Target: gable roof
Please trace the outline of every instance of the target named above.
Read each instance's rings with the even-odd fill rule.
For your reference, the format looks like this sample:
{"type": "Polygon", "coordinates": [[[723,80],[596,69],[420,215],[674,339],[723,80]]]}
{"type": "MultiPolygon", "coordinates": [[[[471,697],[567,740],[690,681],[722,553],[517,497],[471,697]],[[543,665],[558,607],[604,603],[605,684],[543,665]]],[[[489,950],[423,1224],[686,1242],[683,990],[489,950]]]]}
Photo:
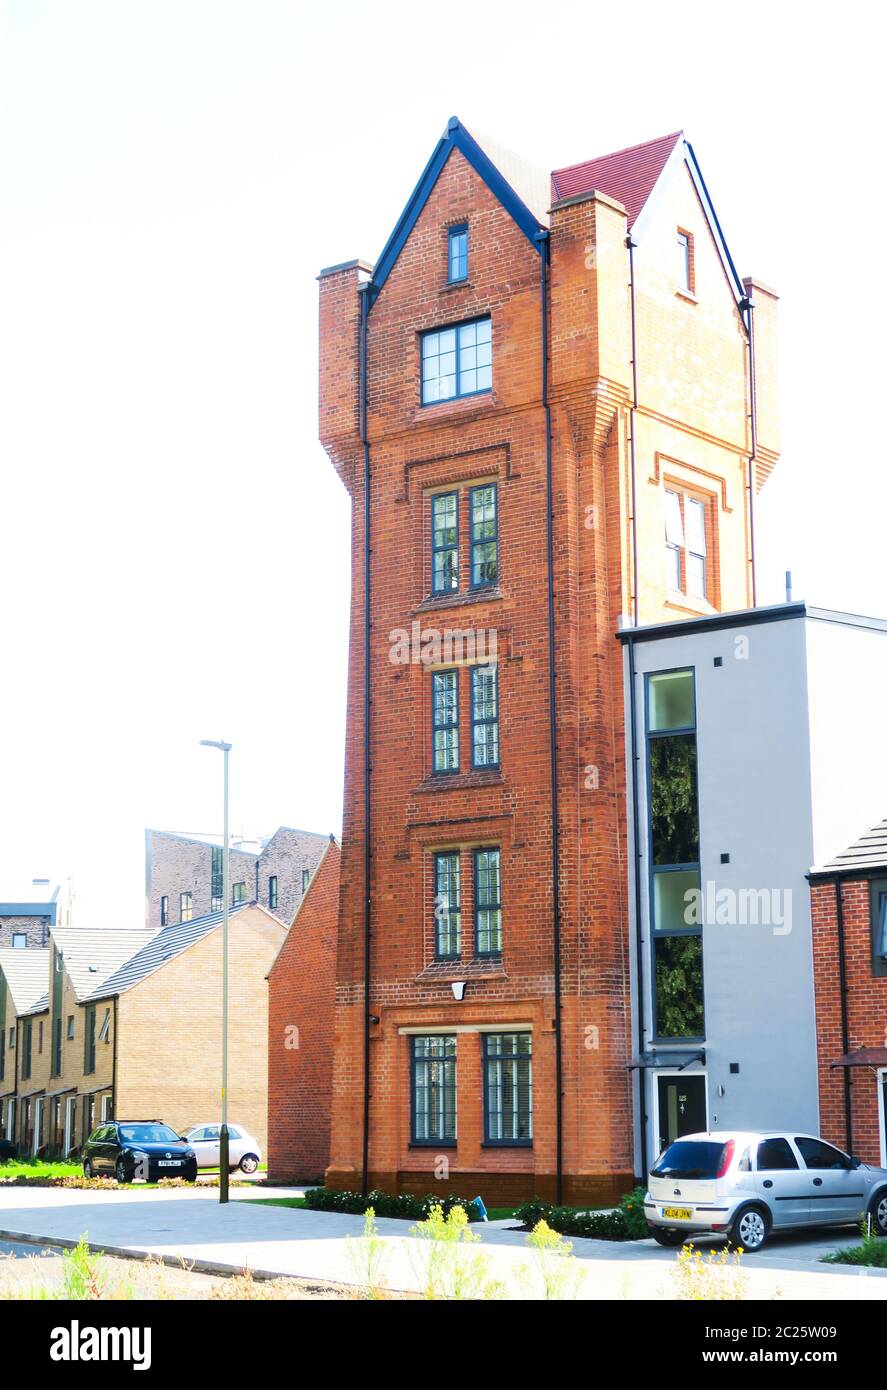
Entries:
{"type": "Polygon", "coordinates": [[[632,228],[677,145],[684,138],[679,131],[616,152],[553,171],[551,176],[552,196],[555,201],[596,191],[602,192],[622,203],[628,214],[628,228],[632,228]]]}
{"type": "Polygon", "coordinates": [[[857,870],[862,877],[870,870],[887,869],[887,818],[866,831],[855,841],[822,866],[811,870],[811,877],[815,876],[839,874],[843,876],[850,876],[857,870]]]}
{"type": "Polygon", "coordinates": [[[21,1014],[30,1009],[48,993],[49,947],[0,948],[0,964],[16,1013],[21,1014]]]}
{"type": "MultiPolygon", "coordinates": [[[[139,950],[126,959],[100,984],[95,984],[85,1002],[108,998],[129,990],[217,928],[223,922],[223,913],[219,911],[189,921],[169,925],[158,932],[139,950]]],[[[285,928],[277,917],[252,900],[229,908],[229,921],[249,909],[258,910],[285,933],[285,928]]]]}
{"type": "Polygon", "coordinates": [[[547,232],[547,177],[519,158],[486,141],[487,149],[473,137],[455,115],[450,120],[377,261],[368,288],[370,308],[393,268],[434,187],[453,150],[459,150],[510,215],[534,247],[539,250],[539,234],[547,232]],[[495,159],[508,166],[508,177],[495,159]]]}
{"type": "Polygon", "coordinates": [[[152,938],[148,929],[93,929],[71,928],[53,930],[52,936],[53,941],[62,954],[66,971],[78,1002],[82,1001],[88,996],[114,972],[120,964],[152,938]]]}

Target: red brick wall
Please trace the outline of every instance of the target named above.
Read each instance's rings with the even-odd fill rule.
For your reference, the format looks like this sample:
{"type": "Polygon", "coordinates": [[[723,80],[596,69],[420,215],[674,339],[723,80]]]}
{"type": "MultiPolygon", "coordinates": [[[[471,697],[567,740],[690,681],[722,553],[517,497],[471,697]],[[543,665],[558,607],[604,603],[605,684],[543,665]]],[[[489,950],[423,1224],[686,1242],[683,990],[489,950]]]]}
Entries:
{"type": "MultiPolygon", "coordinates": [[[[841,1019],[836,886],[830,883],[812,883],[811,892],[821,1123],[822,1136],[843,1148],[847,1142],[843,1069],[830,1070],[830,1063],[844,1054],[841,1019]]],[[[841,884],[845,945],[848,1027],[848,1052],[863,1047],[884,1047],[887,1036],[887,977],[876,977],[872,971],[870,885],[866,880],[851,880],[841,884]]],[[[865,1161],[877,1164],[881,1162],[877,1084],[875,1074],[868,1068],[850,1068],[853,1153],[865,1161]]]]}
{"type": "Polygon", "coordinates": [[[321,1177],[328,1161],[329,1149],[337,927],[340,873],[339,845],[331,839],[268,978],[269,998],[269,1067],[268,1168],[270,1178],[306,1181],[321,1177]]]}
{"type": "MultiPolygon", "coordinates": [[[[397,1191],[443,1187],[491,1199],[553,1194],[555,1163],[555,1055],[544,410],[541,401],[540,257],[460,152],[452,153],[367,320],[368,434],[371,448],[372,628],[370,656],[372,800],[372,981],[370,1182],[397,1191]],[[534,1025],[534,1141],[531,1150],[483,1147],[479,1033],[457,1034],[458,1148],[442,1156],[409,1145],[409,1030],[424,1026],[476,1028],[498,1023],[534,1025]],[[392,632],[422,628],[495,629],[498,646],[501,770],[442,779],[430,777],[430,670],[391,662],[392,632]],[[501,846],[504,917],[501,966],[465,959],[454,968],[431,967],[433,850],[459,847],[463,856],[463,939],[471,933],[470,850],[483,843],[501,846]],[[429,491],[460,490],[462,569],[466,566],[467,488],[494,479],[499,491],[500,580],[495,593],[430,599],[429,491]],[[488,395],[421,407],[419,333],[487,313],[492,316],[493,391],[488,395]],[[469,223],[469,279],[459,287],[446,284],[447,226],[469,223]],[[468,980],[464,1001],[453,1000],[453,979],[468,980]]],[[[562,928],[565,1199],[609,1197],[632,1180],[629,972],[627,937],[622,658],[614,633],[632,595],[627,432],[631,377],[625,212],[611,200],[592,198],[552,213],[551,374],[562,928]]],[[[320,276],[320,436],[352,498],[352,605],[330,1185],[351,1188],[360,1183],[363,1097],[364,462],[357,427],[358,265],[320,276]]],[[[720,590],[745,602],[748,558],[742,483],[744,359],[738,315],[721,274],[697,326],[694,351],[738,403],[725,441],[692,426],[683,436],[671,401],[648,411],[638,463],[638,503],[652,538],[644,621],[667,617],[659,449],[728,499],[720,590]]],[[[684,309],[673,296],[652,327],[640,322],[649,388],[665,332],[675,352],[686,334],[684,309]]],[[[462,672],[461,747],[468,748],[467,672],[462,672]]]]}

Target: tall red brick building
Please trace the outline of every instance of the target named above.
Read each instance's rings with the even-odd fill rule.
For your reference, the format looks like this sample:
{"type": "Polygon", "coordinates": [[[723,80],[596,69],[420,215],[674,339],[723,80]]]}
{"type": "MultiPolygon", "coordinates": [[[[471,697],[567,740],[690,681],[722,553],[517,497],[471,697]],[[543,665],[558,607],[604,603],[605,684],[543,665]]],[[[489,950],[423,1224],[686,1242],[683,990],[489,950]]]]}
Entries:
{"type": "Polygon", "coordinates": [[[353,261],[320,274],[320,436],[353,501],[353,587],[329,1185],[406,1191],[449,1190],[498,1202],[532,1195],[580,1202],[609,1197],[631,1185],[633,1084],[626,901],[624,717],[618,626],[746,607],[754,602],[754,496],[777,459],[774,293],[737,275],[692,149],[680,133],[548,175],[472,135],[451,119],[375,267],[353,261]]]}

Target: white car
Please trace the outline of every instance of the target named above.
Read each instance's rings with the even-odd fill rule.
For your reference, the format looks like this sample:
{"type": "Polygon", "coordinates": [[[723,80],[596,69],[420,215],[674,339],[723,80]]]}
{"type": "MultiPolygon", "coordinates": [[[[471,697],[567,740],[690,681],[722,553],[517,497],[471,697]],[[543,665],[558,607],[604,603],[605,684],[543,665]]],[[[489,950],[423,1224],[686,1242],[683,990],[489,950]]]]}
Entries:
{"type": "MultiPolygon", "coordinates": [[[[197,1156],[197,1169],[218,1168],[220,1163],[220,1133],[221,1127],[219,1123],[202,1123],[189,1128],[182,1136],[193,1148],[197,1156]]],[[[242,1172],[250,1174],[256,1171],[261,1160],[261,1150],[257,1141],[242,1125],[228,1123],[229,1145],[229,1170],[239,1168],[242,1172]]]]}
{"type": "Polygon", "coordinates": [[[751,1253],[760,1249],[770,1233],[793,1229],[856,1224],[870,1216],[873,1233],[887,1237],[887,1170],[863,1163],[817,1137],[786,1130],[779,1133],[720,1132],[686,1134],[668,1146],[651,1169],[644,1207],[650,1233],[660,1245],[677,1246],[693,1234],[722,1235],[751,1253]]]}

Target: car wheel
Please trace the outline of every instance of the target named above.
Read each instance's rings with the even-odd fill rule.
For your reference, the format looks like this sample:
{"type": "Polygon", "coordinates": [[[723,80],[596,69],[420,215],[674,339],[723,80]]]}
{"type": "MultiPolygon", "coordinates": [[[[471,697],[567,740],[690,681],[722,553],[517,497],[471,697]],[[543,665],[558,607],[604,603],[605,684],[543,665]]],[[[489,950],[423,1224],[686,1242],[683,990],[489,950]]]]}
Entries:
{"type": "Polygon", "coordinates": [[[239,1167],[242,1172],[249,1174],[253,1173],[257,1170],[259,1161],[257,1156],[253,1154],[247,1154],[240,1160],[239,1167]]]}
{"type": "Polygon", "coordinates": [[[89,1179],[93,1178],[94,1174],[91,1162],[88,1158],[83,1164],[83,1174],[84,1178],[89,1179]]]}
{"type": "Polygon", "coordinates": [[[872,1225],[879,1235],[887,1237],[887,1189],[883,1189],[876,1193],[869,1207],[869,1215],[872,1221],[872,1225]]]}
{"type": "Polygon", "coordinates": [[[121,1156],[117,1161],[115,1167],[115,1176],[118,1183],[123,1184],[129,1181],[124,1160],[121,1156]]]}
{"type": "Polygon", "coordinates": [[[673,1248],[683,1244],[686,1237],[681,1231],[659,1227],[648,1227],[650,1234],[657,1243],[665,1247],[673,1248]]]}
{"type": "Polygon", "coordinates": [[[748,1206],[739,1211],[730,1229],[731,1243],[749,1253],[755,1253],[763,1247],[768,1237],[770,1226],[770,1218],[763,1208],[756,1206],[748,1206]]]}

